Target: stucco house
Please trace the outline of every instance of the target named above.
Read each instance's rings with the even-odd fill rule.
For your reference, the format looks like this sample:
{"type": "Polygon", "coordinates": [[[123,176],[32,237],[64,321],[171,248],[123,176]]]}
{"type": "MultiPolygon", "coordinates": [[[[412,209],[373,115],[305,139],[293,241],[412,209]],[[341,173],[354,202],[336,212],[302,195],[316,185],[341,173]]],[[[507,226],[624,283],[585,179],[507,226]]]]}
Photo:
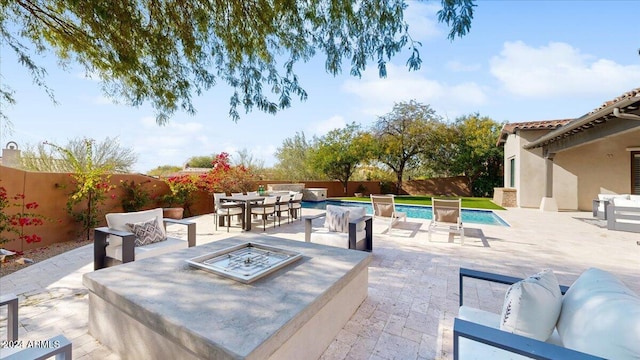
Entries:
{"type": "Polygon", "coordinates": [[[510,123],[503,126],[497,145],[504,147],[504,183],[505,189],[515,192],[516,206],[538,208],[545,211],[570,210],[591,210],[593,201],[599,193],[640,194],[640,88],[636,88],[604,104],[579,118],[517,123],[510,123]]]}

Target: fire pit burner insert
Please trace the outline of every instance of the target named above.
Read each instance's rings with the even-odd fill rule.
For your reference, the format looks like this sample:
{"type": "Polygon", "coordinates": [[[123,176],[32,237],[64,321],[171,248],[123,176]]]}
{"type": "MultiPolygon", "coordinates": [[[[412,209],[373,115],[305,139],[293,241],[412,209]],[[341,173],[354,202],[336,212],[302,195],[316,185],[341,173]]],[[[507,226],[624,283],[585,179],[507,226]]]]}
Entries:
{"type": "Polygon", "coordinates": [[[302,257],[302,253],[286,250],[271,246],[247,242],[243,244],[238,245],[207,254],[188,260],[189,265],[227,277],[243,283],[250,283],[287,265],[298,260],[302,257]]]}

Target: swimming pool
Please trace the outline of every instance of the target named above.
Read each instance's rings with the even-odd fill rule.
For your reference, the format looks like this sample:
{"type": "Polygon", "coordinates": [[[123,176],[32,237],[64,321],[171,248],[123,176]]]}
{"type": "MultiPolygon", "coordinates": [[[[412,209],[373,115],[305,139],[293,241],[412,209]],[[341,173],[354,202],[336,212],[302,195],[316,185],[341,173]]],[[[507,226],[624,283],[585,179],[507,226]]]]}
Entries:
{"type": "MultiPolygon", "coordinates": [[[[509,226],[508,223],[501,218],[492,211],[488,210],[462,209],[462,219],[463,223],[471,223],[501,226],[509,226]]],[[[360,206],[366,209],[367,214],[372,214],[373,211],[370,203],[350,201],[330,200],[318,202],[302,202],[302,207],[312,209],[325,209],[327,205],[360,206]]],[[[432,208],[428,206],[396,204],[396,209],[402,212],[406,212],[408,217],[412,218],[427,219],[432,219],[432,208]]]]}

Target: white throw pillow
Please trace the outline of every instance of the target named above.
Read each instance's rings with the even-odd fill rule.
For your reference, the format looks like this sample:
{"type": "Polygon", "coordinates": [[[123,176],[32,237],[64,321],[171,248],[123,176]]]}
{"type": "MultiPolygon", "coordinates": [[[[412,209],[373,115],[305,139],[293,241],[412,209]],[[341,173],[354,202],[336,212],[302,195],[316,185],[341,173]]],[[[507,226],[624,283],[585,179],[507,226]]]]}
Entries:
{"type": "Polygon", "coordinates": [[[546,341],[552,334],[559,316],[562,304],[562,296],[557,279],[551,269],[547,269],[513,284],[507,291],[501,315],[500,329],[502,330],[542,341],[546,341]]]}
{"type": "Polygon", "coordinates": [[[339,232],[348,232],[349,228],[349,210],[342,208],[338,206],[327,205],[326,210],[326,214],[324,226],[330,231],[339,232]]]}

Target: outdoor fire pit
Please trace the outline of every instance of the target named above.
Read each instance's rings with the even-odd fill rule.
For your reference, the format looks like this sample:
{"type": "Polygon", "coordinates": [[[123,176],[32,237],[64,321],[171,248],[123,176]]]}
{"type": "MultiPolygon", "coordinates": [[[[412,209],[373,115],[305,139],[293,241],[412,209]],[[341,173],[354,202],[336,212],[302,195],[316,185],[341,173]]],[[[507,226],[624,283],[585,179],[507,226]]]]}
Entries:
{"type": "Polygon", "coordinates": [[[243,283],[250,283],[283,267],[302,258],[302,254],[298,252],[290,251],[271,246],[247,242],[242,244],[217,251],[193,258],[187,261],[191,266],[233,279],[243,283]]]}
{"type": "Polygon", "coordinates": [[[89,292],[88,332],[122,359],[173,359],[264,360],[318,359],[333,341],[367,296],[368,288],[368,266],[371,260],[370,253],[268,236],[247,234],[201,245],[84,274],[83,281],[89,292]]]}

